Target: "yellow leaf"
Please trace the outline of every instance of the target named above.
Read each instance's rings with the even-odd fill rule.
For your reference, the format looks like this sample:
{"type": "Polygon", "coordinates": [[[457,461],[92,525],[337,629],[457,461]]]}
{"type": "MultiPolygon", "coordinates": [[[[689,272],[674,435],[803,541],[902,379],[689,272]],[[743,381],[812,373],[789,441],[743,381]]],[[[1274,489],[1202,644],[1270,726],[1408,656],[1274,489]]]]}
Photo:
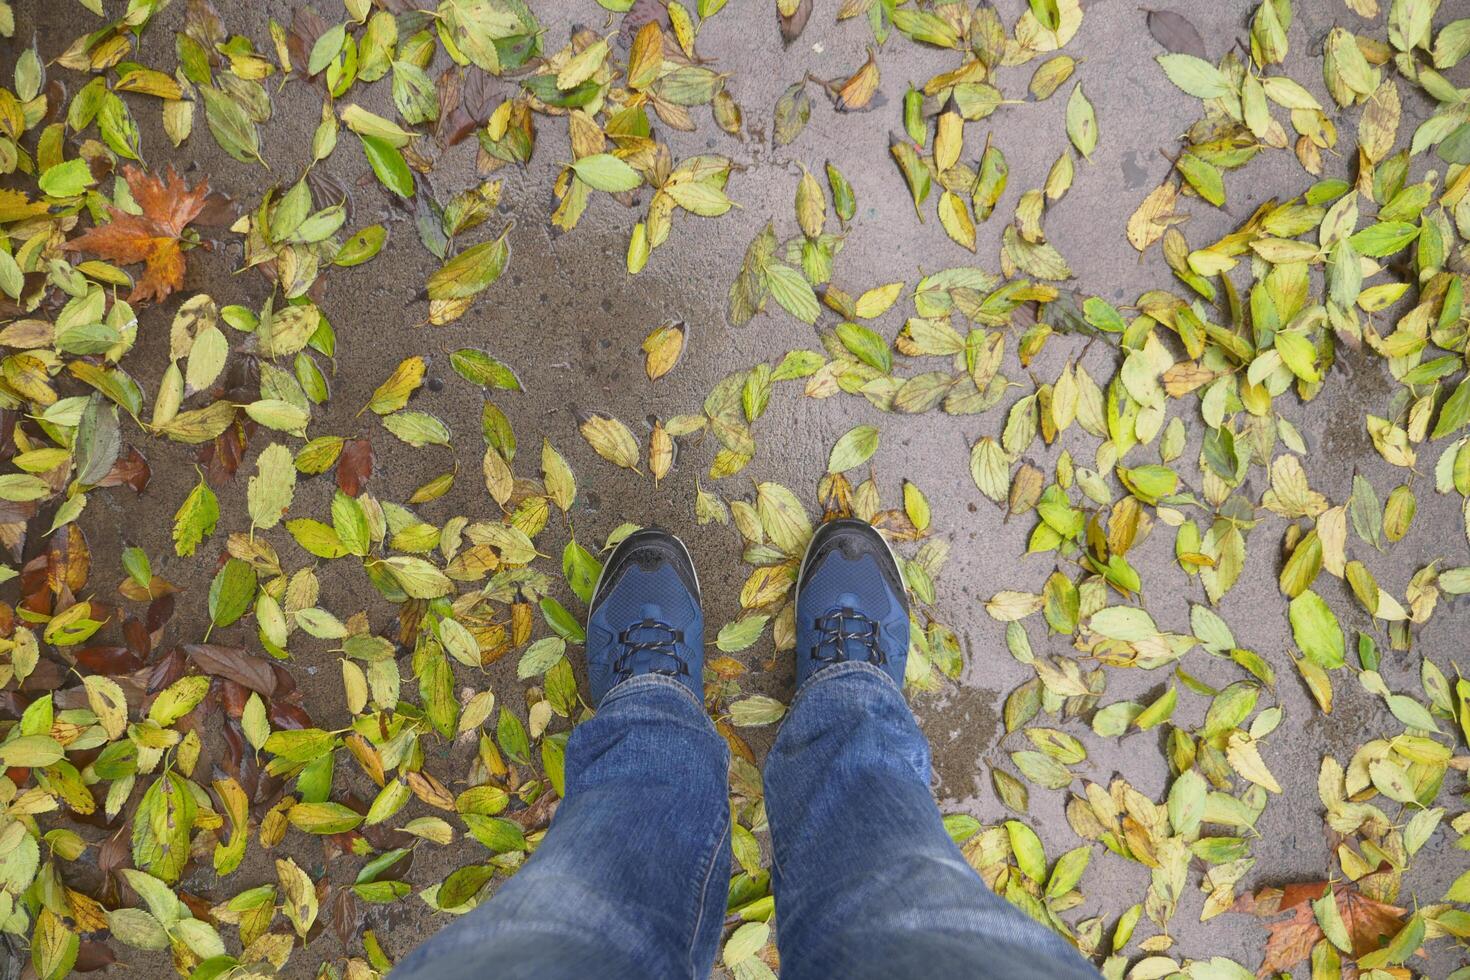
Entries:
{"type": "Polygon", "coordinates": [[[1174,207],[1178,194],[1178,186],[1167,181],[1148,195],[1129,219],[1127,225],[1127,238],[1135,249],[1142,252],[1162,237],[1169,226],[1175,220],[1174,207]]]}
{"type": "Polygon", "coordinates": [[[647,375],[650,381],[655,381],[668,373],[677,363],[683,352],[686,335],[686,326],[681,320],[655,327],[647,336],[641,346],[646,355],[645,366],[647,375]]]}
{"type": "Polygon", "coordinates": [[[878,89],[880,74],[872,49],[870,47],[867,62],[841,85],[836,102],[837,111],[853,111],[866,107],[878,89]]]}
{"type": "Polygon", "coordinates": [[[579,431],[598,455],[620,467],[637,470],[639,455],[639,448],[637,440],[623,423],[614,417],[599,413],[594,413],[585,417],[579,427],[579,431]]]}
{"type": "Polygon", "coordinates": [[[872,319],[881,315],[893,305],[904,286],[904,282],[894,282],[867,290],[856,300],[855,313],[859,318],[872,319]]]}
{"type": "Polygon", "coordinates": [[[650,470],[656,485],[668,472],[671,466],[673,457],[673,442],[661,420],[656,421],[651,433],[648,452],[650,470]]]}
{"type": "Polygon", "coordinates": [[[386,415],[405,407],[410,396],[420,385],[426,371],[426,364],[422,357],[415,355],[401,361],[390,376],[376,390],[364,410],[370,410],[379,415],[386,415]]]}
{"type": "Polygon", "coordinates": [[[1227,759],[1236,772],[1249,781],[1273,793],[1281,793],[1281,788],[1261,758],[1256,742],[1247,733],[1237,730],[1230,734],[1227,745],[1227,759]]]}
{"type": "Polygon", "coordinates": [[[487,490],[496,503],[503,506],[510,498],[514,484],[514,478],[509,466],[494,446],[487,448],[483,458],[482,466],[487,490]]]}
{"type": "Polygon", "coordinates": [[[795,203],[798,222],[804,234],[809,238],[814,239],[821,235],[825,220],[826,200],[820,185],[810,171],[803,168],[803,175],[798,186],[795,203]]]}
{"type": "Polygon", "coordinates": [[[949,169],[958,161],[963,145],[963,130],[964,120],[959,114],[951,110],[943,113],[938,118],[933,146],[936,169],[941,173],[949,169]]]}
{"type": "Polygon", "coordinates": [[[115,681],[103,676],[90,674],[83,677],[89,705],[106,731],[110,740],[117,740],[127,730],[127,702],[123,691],[115,681]]]}
{"type": "Polygon", "coordinates": [[[967,206],[963,199],[953,192],[945,191],[941,197],[938,206],[938,213],[941,224],[951,239],[972,252],[976,250],[976,230],[967,206]]]}
{"type": "Polygon", "coordinates": [[[574,88],[592,77],[602,66],[607,56],[609,48],[607,40],[603,39],[590,45],[567,62],[557,74],[556,83],[558,89],[564,91],[574,88]]]}

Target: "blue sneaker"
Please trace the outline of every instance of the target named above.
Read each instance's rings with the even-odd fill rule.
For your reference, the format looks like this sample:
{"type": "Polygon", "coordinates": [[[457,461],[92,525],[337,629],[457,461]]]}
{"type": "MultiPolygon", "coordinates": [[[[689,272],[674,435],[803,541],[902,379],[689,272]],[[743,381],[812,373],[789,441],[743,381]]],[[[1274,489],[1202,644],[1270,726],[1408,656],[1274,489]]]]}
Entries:
{"type": "Polygon", "coordinates": [[[698,581],[688,550],[678,538],[660,529],[643,529],[628,535],[614,550],[603,566],[589,605],[586,648],[590,689],[594,708],[615,684],[642,674],[658,674],[674,678],[703,700],[703,619],[698,581]]]}
{"type": "Polygon", "coordinates": [[[902,577],[893,553],[882,535],[866,521],[848,518],[828,522],[817,529],[808,545],[797,582],[796,617],[797,660],[796,677],[798,687],[815,673],[828,666],[852,660],[864,660],[878,667],[902,687],[909,640],[908,602],[902,577]]]}

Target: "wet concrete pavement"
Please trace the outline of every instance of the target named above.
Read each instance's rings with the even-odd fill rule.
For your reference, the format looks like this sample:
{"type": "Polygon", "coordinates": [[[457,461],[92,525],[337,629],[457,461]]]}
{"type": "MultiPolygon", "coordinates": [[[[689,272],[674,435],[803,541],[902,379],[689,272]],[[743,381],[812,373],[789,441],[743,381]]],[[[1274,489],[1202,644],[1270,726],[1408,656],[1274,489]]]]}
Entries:
{"type": "MultiPolygon", "coordinates": [[[[1006,654],[1003,629],[981,606],[998,589],[1039,591],[1055,562],[1024,555],[1032,520],[1010,519],[979,494],[968,472],[969,445],[982,435],[998,436],[1013,396],[982,417],[881,415],[860,398],[804,399],[796,385],[780,385],[755,432],[759,449],[747,472],[721,482],[704,475],[712,450],[691,440],[661,486],[596,458],[577,433],[577,410],[611,412],[644,438],[648,419],[695,411],[719,378],[790,349],[819,347],[818,335],[771,304],[745,328],[727,323],[725,295],[749,240],[772,218],[782,238],[796,231],[792,201],[801,171],[833,160],[853,184],[859,206],[833,277],[848,293],[965,263],[997,272],[1000,235],[1021,192],[1040,185],[1065,142],[1065,89],[1045,103],[1022,101],[966,128],[964,159],[976,159],[988,135],[1010,161],[1010,185],[970,256],[946,238],[929,204],[920,223],[887,150],[905,86],[953,66],[954,56],[894,38],[880,53],[882,108],[839,115],[813,85],[811,122],[790,146],[771,144],[772,109],[784,88],[801,77],[843,78],[861,64],[871,39],[861,19],[833,25],[832,4],[821,3],[800,40],[783,49],[767,2],[734,0],[700,30],[698,49],[725,71],[748,128],[741,140],[721,134],[698,109],[699,132],[666,134],[676,159],[693,152],[722,152],[740,165],[727,190],[740,207],[716,220],[682,215],[641,276],[628,277],[622,262],[635,213],[597,194],[578,228],[562,236],[548,226],[553,176],[570,157],[564,125],[539,119],[536,156],[525,170],[505,169],[501,214],[471,236],[482,241],[513,222],[508,273],[455,325],[427,327],[423,284],[437,264],[415,235],[412,216],[375,183],[350,133],[321,169],[351,190],[350,229],[380,220],[390,227],[389,247],[366,266],[329,272],[320,302],[340,337],[330,403],[313,418],[311,434],[371,435],[379,457],[373,492],[401,501],[429,477],[459,467],[455,491],[420,509],[426,521],[492,514],[479,477],[481,395],[451,372],[446,352],[464,346],[484,348],[518,371],[526,391],[493,396],[515,427],[528,473],[543,435],[569,458],[581,487],[572,523],[582,543],[598,542],[621,522],[660,523],[686,538],[697,558],[712,628],[736,618],[746,568],[733,530],[694,523],[694,480],[729,497],[750,493],[750,479],[782,482],[812,504],[833,440],[859,421],[880,426],[883,443],[872,463],[887,505],[896,507],[902,478],[916,481],[934,506],[933,528],[954,546],[938,582],[940,614],[962,638],[967,665],[959,682],[913,700],[934,748],[937,792],[943,807],[991,823],[1009,817],[990,787],[989,769],[1017,745],[1001,740],[1000,702],[1033,673],[1006,654]],[[456,450],[408,448],[356,413],[402,357],[428,352],[442,390],[420,392],[414,404],[451,425],[456,450]],[[688,351],[671,374],[654,385],[644,377],[640,344],[651,327],[672,319],[689,324],[688,351]]],[[[1098,0],[1069,47],[1102,131],[1092,162],[1078,162],[1074,188],[1045,214],[1045,232],[1076,270],[1076,288],[1121,304],[1174,283],[1157,246],[1140,260],[1123,236],[1128,214],[1166,176],[1178,137],[1197,116],[1198,102],[1171,87],[1151,59],[1160,51],[1131,0],[1098,0]]],[[[1344,762],[1366,738],[1402,729],[1342,671],[1335,714],[1323,718],[1292,669],[1285,601],[1277,589],[1283,522],[1271,518],[1250,535],[1248,569],[1219,609],[1240,641],[1275,665],[1285,723],[1265,744],[1264,758],[1285,790],[1262,815],[1247,887],[1327,876],[1333,863],[1315,787],[1320,756],[1330,752],[1344,762]]],[[[192,640],[207,620],[201,562],[172,558],[171,517],[197,477],[187,448],[147,441],[155,479],[141,499],[100,493],[82,520],[97,558],[96,582],[118,581],[122,546],[144,545],[160,574],[188,586],[174,636],[192,640]]],[[[1347,357],[1314,403],[1285,408],[1308,442],[1311,483],[1339,504],[1359,471],[1384,495],[1403,479],[1374,453],[1361,421],[1365,411],[1384,408],[1392,388],[1378,360],[1347,357]]],[[[201,117],[183,150],[170,151],[155,110],[136,110],[150,167],[172,162],[250,207],[272,181],[288,186],[305,164],[322,97],[294,80],[275,96],[274,118],[262,131],[270,172],[229,159],[210,139],[201,117]]],[[[1193,245],[1214,240],[1268,198],[1293,198],[1312,182],[1287,151],[1268,152],[1226,180],[1230,200],[1222,212],[1193,200],[1184,230],[1193,245]]],[[[1400,594],[1412,573],[1435,558],[1467,564],[1457,504],[1419,480],[1419,513],[1409,538],[1369,563],[1384,588],[1400,594]]],[[[1196,872],[1172,924],[1176,956],[1230,955],[1254,969],[1265,933],[1253,920],[1232,914],[1201,925],[1196,872]]],[[[1102,741],[1071,722],[1090,752],[1076,772],[1105,784],[1116,771],[1157,800],[1169,784],[1160,731],[1102,741]]],[[[1164,628],[1187,632],[1189,604],[1205,596],[1172,562],[1173,537],[1160,527],[1138,551],[1147,609],[1164,628]]],[[[1393,689],[1415,692],[1421,651],[1450,672],[1469,622],[1464,604],[1445,601],[1409,654],[1385,654],[1384,675],[1393,689]]],[[[1087,900],[1068,917],[1118,913],[1144,896],[1148,870],[1098,850],[1080,886],[1087,900]]],[[[242,252],[232,243],[211,255],[192,253],[186,291],[258,308],[271,292],[260,276],[234,273],[242,252]]],[[[1339,2],[1298,2],[1288,70],[1326,102],[1319,55],[1328,28],[1355,17],[1339,2]]],[[[346,722],[335,656],[325,643],[301,644],[294,665],[310,711],[326,728],[346,722]]],[[[1214,60],[1245,36],[1250,3],[1192,0],[1167,5],[1194,20],[1214,60]]],[[[46,60],[69,45],[83,19],[66,0],[20,0],[18,38],[35,31],[46,60]]],[[[391,614],[354,565],[322,564],[322,605],[342,616],[366,608],[380,629],[391,614]]],[[[1417,857],[1401,903],[1437,901],[1463,864],[1444,830],[1417,857]]],[[[390,955],[400,955],[437,923],[415,899],[365,913],[390,955]]],[[[151,395],[165,363],[173,299],[144,313],[140,342],[128,364],[151,395]]],[[[1066,794],[1032,788],[1030,818],[1053,857],[1079,843],[1062,814],[1066,794]]],[[[590,0],[537,5],[552,51],[576,22],[604,31],[608,16],[590,0]]],[[[229,30],[266,44],[268,16],[289,20],[290,3],[218,4],[229,30]]],[[[441,200],[476,183],[472,141],[447,152],[428,181],[441,200]]],[[[144,34],[140,62],[168,68],[183,2],[163,12],[144,34]]],[[[790,668],[768,670],[770,636],[738,657],[753,667],[751,690],[787,699],[790,668]]],[[[1104,702],[1158,695],[1169,676],[1111,668],[1104,702]]],[[[1055,337],[1030,370],[1048,380],[1085,347],[1084,337],[1055,337]]],[[[1049,473],[1061,448],[1090,465],[1095,443],[1074,433],[1027,456],[1049,473]]],[[[322,479],[300,484],[291,516],[324,516],[332,488],[322,479]]],[[[523,689],[510,656],[489,677],[499,702],[520,711],[523,689]]],[[[1202,428],[1192,399],[1171,406],[1191,427],[1180,471],[1188,485],[1202,428]]],[[[1208,683],[1227,684],[1239,671],[1196,649],[1186,669],[1208,683]]],[[[1318,581],[1347,627],[1371,628],[1344,586],[1318,581]]],[[[223,530],[242,526],[245,474],[220,490],[223,530]]],[[[464,861],[427,852],[409,879],[426,886],[464,861]]],[[[1208,700],[1183,692],[1175,722],[1198,724],[1208,700]]],[[[1096,379],[1115,370],[1111,350],[1094,344],[1084,361],[1096,379]]],[[[1023,98],[1034,63],[1000,75],[1007,96],[1023,98]]],[[[255,846],[232,891],[270,876],[255,846]]],[[[391,116],[386,83],[349,97],[391,116]]],[[[1069,644],[1029,623],[1036,652],[1065,653],[1069,644]]],[[[910,305],[903,299],[874,326],[891,340],[910,305]]],[[[319,874],[322,856],[293,834],[303,868],[319,874]]],[[[341,955],[332,936],[320,937],[307,958],[341,955]]],[[[566,532],[552,527],[538,544],[557,555],[566,532]]],[[[218,884],[203,870],[185,884],[210,895],[218,884]]],[[[1426,110],[1404,84],[1406,115],[1426,110]]],[[[1265,486],[1258,470],[1246,496],[1256,500],[1265,486]]],[[[249,642],[249,627],[234,627],[224,638],[249,642]]],[[[771,733],[752,731],[752,744],[763,750],[771,733]]],[[[341,10],[324,0],[316,7],[332,20],[341,10]]],[[[1023,6],[999,4],[1008,24],[1023,6]]],[[[1004,370],[1023,378],[1012,354],[1004,370]]]]}

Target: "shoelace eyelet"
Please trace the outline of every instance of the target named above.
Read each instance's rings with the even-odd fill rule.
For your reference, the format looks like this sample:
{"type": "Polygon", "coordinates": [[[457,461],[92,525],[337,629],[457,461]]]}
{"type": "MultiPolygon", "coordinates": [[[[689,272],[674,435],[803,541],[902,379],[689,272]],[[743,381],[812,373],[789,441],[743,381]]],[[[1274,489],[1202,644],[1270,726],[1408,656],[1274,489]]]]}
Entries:
{"type": "Polygon", "coordinates": [[[617,636],[623,650],[614,661],[612,667],[614,673],[623,679],[631,678],[634,668],[630,662],[636,655],[644,653],[659,657],[666,657],[674,661],[673,666],[650,669],[649,673],[674,677],[689,675],[688,663],[677,653],[677,645],[684,641],[683,632],[662,621],[647,618],[621,631],[617,636]],[[661,634],[649,639],[634,638],[640,631],[661,634]]]}
{"type": "Polygon", "coordinates": [[[826,663],[839,663],[848,661],[847,642],[856,642],[864,649],[868,663],[881,667],[887,665],[887,657],[880,643],[880,625],[877,621],[858,612],[848,606],[831,608],[826,614],[814,618],[813,624],[819,635],[818,641],[810,650],[810,658],[826,663]],[[828,647],[833,651],[829,654],[823,654],[828,647]],[[849,629],[849,623],[854,624],[854,628],[849,629]]]}

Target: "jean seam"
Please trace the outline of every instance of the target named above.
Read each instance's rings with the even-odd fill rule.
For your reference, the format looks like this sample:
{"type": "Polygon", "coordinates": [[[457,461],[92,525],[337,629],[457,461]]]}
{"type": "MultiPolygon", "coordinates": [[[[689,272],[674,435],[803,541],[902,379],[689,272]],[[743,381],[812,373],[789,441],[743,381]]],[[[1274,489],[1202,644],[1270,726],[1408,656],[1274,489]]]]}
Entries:
{"type": "MultiPolygon", "coordinates": [[[[838,681],[850,675],[867,674],[879,678],[884,686],[907,707],[907,701],[900,686],[885,672],[875,665],[864,661],[845,661],[822,668],[807,678],[800,686],[793,697],[785,716],[786,721],[792,717],[806,694],[821,683],[838,681]]],[[[781,877],[781,849],[774,828],[774,817],[772,817],[771,852],[773,878],[781,877]]]]}
{"type": "MultiPolygon", "coordinates": [[[[707,897],[721,848],[727,845],[731,832],[727,809],[722,830],[709,852],[702,880],[694,923],[686,956],[692,967],[695,966],[693,959],[695,949],[699,942],[700,934],[706,912],[707,897]]],[[[694,975],[691,969],[692,980],[700,980],[694,975]]]]}
{"type": "MultiPolygon", "coordinates": [[[[703,722],[709,736],[718,740],[722,749],[726,748],[702,701],[685,685],[672,677],[649,673],[635,676],[614,685],[598,705],[599,712],[616,700],[635,696],[644,691],[663,690],[675,691],[703,722]]],[[[696,908],[685,959],[693,968],[693,957],[705,915],[705,902],[722,845],[726,846],[731,832],[727,808],[722,827],[717,838],[712,834],[702,873],[696,871],[696,879],[699,883],[699,902],[696,908]]],[[[728,771],[729,761],[726,754],[724,765],[728,771]]]]}

